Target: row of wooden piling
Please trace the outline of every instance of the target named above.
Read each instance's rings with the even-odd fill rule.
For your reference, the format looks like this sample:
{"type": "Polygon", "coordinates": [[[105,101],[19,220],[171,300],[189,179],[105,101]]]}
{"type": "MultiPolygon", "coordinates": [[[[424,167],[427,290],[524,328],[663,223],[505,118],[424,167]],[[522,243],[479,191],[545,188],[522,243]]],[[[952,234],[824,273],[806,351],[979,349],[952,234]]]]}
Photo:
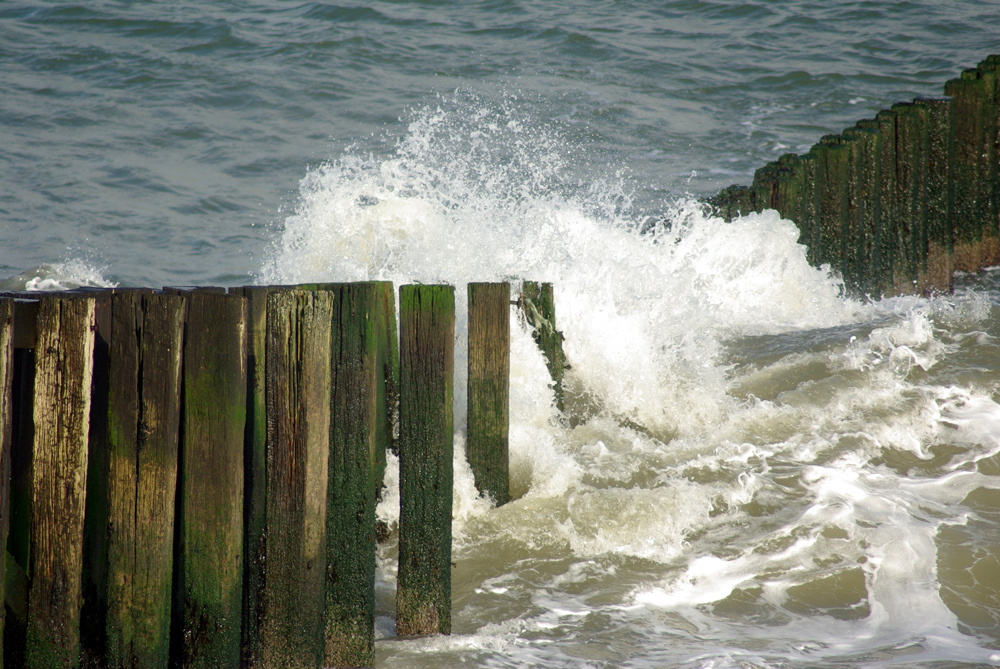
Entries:
{"type": "MultiPolygon", "coordinates": [[[[399,635],[449,633],[451,624],[451,539],[455,298],[452,285],[410,285],[400,287],[398,332],[394,287],[386,281],[323,285],[224,289],[108,290],[0,297],[0,538],[7,549],[1,562],[4,602],[2,667],[366,667],[374,665],[376,506],[388,449],[398,454],[400,465],[399,557],[396,630],[399,635]]],[[[479,489],[501,504],[509,498],[507,451],[510,283],[469,284],[468,455],[479,489]]],[[[537,332],[543,322],[554,328],[554,311],[535,297],[552,289],[525,281],[518,305],[537,332]]]]}
{"type": "Polygon", "coordinates": [[[816,266],[828,265],[840,273],[851,292],[872,297],[951,290],[953,271],[972,271],[1000,263],[1000,152],[1000,88],[998,84],[999,55],[993,55],[946,84],[943,97],[929,97],[895,105],[837,135],[827,135],[805,155],[788,154],[756,171],[752,186],[730,186],[708,201],[726,219],[771,208],[796,223],[801,232],[800,243],[807,245],[809,261],[816,266]]]}

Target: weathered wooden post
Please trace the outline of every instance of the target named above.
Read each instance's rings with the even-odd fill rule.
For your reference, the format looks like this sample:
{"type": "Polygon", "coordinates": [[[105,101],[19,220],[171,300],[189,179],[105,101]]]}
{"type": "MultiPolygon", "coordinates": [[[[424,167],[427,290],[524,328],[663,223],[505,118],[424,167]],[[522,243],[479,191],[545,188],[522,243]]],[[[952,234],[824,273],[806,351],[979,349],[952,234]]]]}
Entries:
{"type": "Polygon", "coordinates": [[[996,240],[993,244],[991,256],[984,261],[988,265],[995,265],[1000,262],[1000,74],[997,69],[1000,65],[1000,55],[990,55],[976,67],[980,78],[983,82],[985,98],[983,108],[984,135],[983,156],[984,167],[982,195],[985,201],[986,225],[988,236],[996,240]]]}
{"type": "Polygon", "coordinates": [[[35,354],[39,301],[19,299],[13,302],[14,340],[11,404],[11,468],[8,536],[5,555],[5,600],[14,616],[5,619],[4,648],[4,660],[8,666],[20,666],[24,665],[28,610],[28,575],[31,565],[30,558],[32,498],[31,462],[34,438],[33,401],[35,378],[35,354]]]}
{"type": "Polygon", "coordinates": [[[180,461],[177,575],[174,609],[178,643],[177,655],[185,667],[236,667],[240,661],[243,548],[244,437],[246,408],[246,304],[244,296],[198,289],[189,294],[183,369],[182,430],[180,461]]]}
{"type": "Polygon", "coordinates": [[[847,232],[850,220],[848,206],[848,179],[850,151],[844,138],[837,135],[828,135],[822,138],[819,151],[822,171],[820,180],[820,262],[829,263],[831,267],[844,273],[848,269],[845,265],[847,232]]]}
{"type": "Polygon", "coordinates": [[[990,245],[995,243],[995,237],[990,238],[987,220],[989,208],[980,190],[987,179],[988,167],[985,163],[986,123],[988,108],[986,101],[986,86],[976,70],[966,70],[959,79],[946,82],[945,93],[952,97],[955,110],[954,119],[954,140],[952,156],[954,197],[955,270],[974,271],[983,266],[983,262],[991,253],[990,245]]]}
{"type": "Polygon", "coordinates": [[[385,324],[378,312],[384,304],[384,284],[370,283],[338,284],[330,288],[334,294],[331,369],[332,396],[329,441],[330,450],[326,500],[326,594],[324,614],[325,638],[324,666],[333,667],[370,667],[374,664],[375,544],[375,514],[377,482],[376,438],[379,424],[385,420],[385,414],[379,415],[378,393],[382,374],[379,368],[379,340],[384,334],[385,324]]]}
{"type": "Polygon", "coordinates": [[[922,230],[923,264],[920,268],[919,290],[924,293],[932,291],[950,291],[952,282],[954,248],[951,228],[953,203],[950,174],[950,157],[952,149],[952,100],[946,97],[918,98],[915,105],[922,117],[925,131],[924,177],[922,187],[923,211],[922,230]]]}
{"type": "Polygon", "coordinates": [[[863,146],[858,140],[855,128],[848,128],[840,136],[847,153],[845,169],[846,207],[842,243],[842,271],[847,285],[852,286],[853,292],[860,293],[867,267],[858,254],[863,229],[859,218],[863,209],[861,202],[863,190],[862,180],[863,170],[863,146]]]}
{"type": "Polygon", "coordinates": [[[141,291],[117,292],[112,299],[109,389],[107,413],[108,466],[107,487],[107,589],[106,662],[108,667],[167,667],[169,663],[175,509],[180,420],[180,390],[185,300],[180,295],[141,291]]]}
{"type": "Polygon", "coordinates": [[[83,528],[85,504],[95,317],[93,299],[50,295],[42,298],[38,313],[34,389],[34,436],[32,454],[31,550],[26,649],[26,667],[49,669],[77,666],[80,656],[80,624],[83,528]]]}
{"type": "Polygon", "coordinates": [[[326,552],[325,535],[330,424],[331,327],[334,296],[326,291],[274,290],[267,299],[266,376],[267,431],[266,508],[263,585],[260,603],[259,649],[254,666],[282,669],[289,667],[323,667],[323,617],[326,552]]]}
{"type": "Polygon", "coordinates": [[[564,408],[563,378],[566,365],[562,346],[563,334],[556,329],[556,319],[552,284],[523,281],[519,303],[528,323],[534,330],[534,338],[545,358],[548,369],[553,380],[557,407],[561,412],[564,408]]]}
{"type": "Polygon", "coordinates": [[[881,293],[886,296],[895,294],[894,276],[897,270],[897,258],[894,233],[897,224],[896,177],[897,166],[896,161],[897,154],[896,115],[893,111],[879,111],[876,117],[878,127],[880,152],[879,169],[879,196],[878,200],[879,220],[876,243],[877,266],[879,270],[877,280],[881,293]]]}
{"type": "MultiPolygon", "coordinates": [[[[14,337],[13,300],[0,297],[0,546],[3,550],[0,554],[0,604],[5,600],[6,591],[4,583],[6,574],[6,551],[9,521],[11,482],[12,414],[12,396],[14,361],[13,341],[14,337]]],[[[1,606],[0,611],[0,641],[4,632],[6,619],[6,606],[1,606]]],[[[0,666],[4,666],[3,646],[0,642],[0,666]]]]}
{"type": "Polygon", "coordinates": [[[107,645],[107,584],[109,519],[108,513],[109,447],[109,433],[110,346],[112,323],[112,300],[115,290],[88,290],[95,300],[95,330],[91,395],[86,504],[84,525],[81,630],[82,662],[86,665],[105,661],[107,645]]]}
{"type": "Polygon", "coordinates": [[[468,283],[468,341],[467,458],[474,475],[477,489],[492,498],[498,506],[509,502],[509,466],[508,445],[509,411],[510,283],[468,283]]]}
{"type": "Polygon", "coordinates": [[[755,171],[752,188],[754,193],[755,211],[762,211],[769,208],[776,208],[778,203],[778,185],[780,170],[777,162],[772,162],[755,171]]]}
{"type": "Polygon", "coordinates": [[[451,520],[453,493],[453,394],[454,372],[454,287],[445,285],[407,285],[400,288],[400,504],[397,606],[397,634],[404,635],[451,633],[451,520]]]}
{"type": "Polygon", "coordinates": [[[779,160],[780,170],[779,174],[777,200],[777,210],[782,218],[793,221],[802,220],[801,207],[804,184],[804,169],[801,158],[793,154],[784,154],[779,160]]]}
{"type": "Polygon", "coordinates": [[[894,266],[894,279],[895,293],[906,294],[914,292],[918,279],[918,268],[922,261],[919,243],[922,233],[920,222],[923,216],[923,203],[920,196],[921,186],[924,175],[924,132],[918,111],[912,103],[901,103],[891,106],[896,115],[896,158],[895,207],[897,215],[894,236],[894,243],[896,250],[896,262],[894,266]]]}
{"type": "Polygon", "coordinates": [[[398,455],[396,436],[398,423],[399,349],[394,287],[392,282],[374,282],[376,294],[376,321],[377,353],[376,368],[377,380],[376,411],[378,418],[376,430],[376,480],[381,486],[386,466],[386,449],[398,455]]]}
{"type": "Polygon", "coordinates": [[[260,286],[248,286],[241,289],[247,303],[247,402],[244,444],[244,547],[242,649],[242,666],[249,669],[257,666],[260,658],[260,639],[266,544],[265,528],[267,489],[266,464],[267,418],[265,389],[266,355],[267,300],[272,288],[260,286]]]}
{"type": "Polygon", "coordinates": [[[848,251],[853,254],[859,292],[876,296],[880,289],[875,278],[879,272],[876,267],[875,244],[879,222],[878,208],[879,150],[877,126],[873,121],[861,121],[853,128],[845,133],[853,138],[852,148],[856,160],[852,174],[852,195],[855,199],[852,242],[856,247],[848,251]]]}

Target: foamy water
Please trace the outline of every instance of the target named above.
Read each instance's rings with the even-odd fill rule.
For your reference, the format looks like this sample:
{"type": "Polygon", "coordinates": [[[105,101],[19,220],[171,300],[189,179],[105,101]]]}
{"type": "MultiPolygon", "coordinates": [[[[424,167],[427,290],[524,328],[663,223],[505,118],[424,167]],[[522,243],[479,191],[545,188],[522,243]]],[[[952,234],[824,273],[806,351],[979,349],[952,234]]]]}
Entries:
{"type": "MultiPolygon", "coordinates": [[[[365,279],[451,283],[457,286],[454,635],[409,641],[393,639],[394,547],[383,547],[380,559],[378,646],[380,666],[846,666],[995,662],[1000,572],[992,555],[1000,512],[1000,407],[994,400],[998,354],[995,299],[983,287],[933,299],[906,297],[868,304],[845,297],[838,278],[808,265],[794,225],[770,211],[725,223],[689,199],[669,200],[655,219],[632,208],[627,176],[611,175],[584,184],[567,172],[559,126],[532,119],[509,93],[491,101],[461,92],[411,114],[407,133],[386,156],[346,154],[310,172],[260,277],[267,283],[365,279]],[[568,362],[566,412],[557,412],[544,363],[523,322],[512,314],[510,451],[513,501],[499,509],[477,495],[464,456],[465,284],[471,280],[551,280],[568,362]]],[[[378,511],[392,525],[398,517],[398,490],[390,461],[389,492],[378,511]]]]}

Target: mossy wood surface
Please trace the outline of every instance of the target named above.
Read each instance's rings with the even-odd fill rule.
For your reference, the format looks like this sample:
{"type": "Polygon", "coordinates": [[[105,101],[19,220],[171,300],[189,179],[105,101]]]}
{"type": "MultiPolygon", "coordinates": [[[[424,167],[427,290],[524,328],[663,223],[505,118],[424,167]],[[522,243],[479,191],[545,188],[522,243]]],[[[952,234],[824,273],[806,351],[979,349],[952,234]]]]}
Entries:
{"type": "Polygon", "coordinates": [[[266,461],[267,418],[265,388],[265,366],[267,300],[272,288],[259,286],[241,288],[247,303],[247,409],[244,442],[244,544],[242,658],[244,667],[256,667],[260,656],[261,605],[264,584],[265,528],[267,490],[266,461]]]}
{"type": "Polygon", "coordinates": [[[397,604],[397,634],[402,635],[451,633],[451,519],[453,492],[453,394],[454,372],[454,287],[441,285],[407,285],[400,288],[400,505],[397,604]]]}
{"type": "Polygon", "coordinates": [[[334,298],[332,328],[331,379],[332,385],[329,462],[327,500],[325,635],[324,664],[329,667],[371,667],[374,662],[374,642],[375,512],[377,481],[376,436],[386,414],[379,414],[378,394],[382,370],[378,369],[380,337],[384,336],[384,324],[379,316],[382,289],[375,282],[333,285],[334,298]]]}
{"type": "Polygon", "coordinates": [[[334,295],[327,291],[275,290],[268,295],[266,333],[267,477],[264,571],[259,633],[260,645],[256,666],[278,669],[323,667],[323,625],[327,478],[330,438],[330,371],[331,329],[334,295]]]}
{"type": "Polygon", "coordinates": [[[916,98],[912,103],[899,103],[839,134],[825,136],[804,156],[785,156],[756,170],[752,187],[730,186],[706,201],[717,213],[729,219],[772,207],[800,228],[799,242],[807,246],[807,258],[814,266],[828,265],[841,274],[850,293],[875,297],[951,290],[954,270],[973,271],[1000,263],[1000,87],[997,80],[1000,55],[993,55],[944,85],[945,97],[916,98]]]}
{"type": "Polygon", "coordinates": [[[83,525],[84,519],[95,318],[93,299],[46,296],[41,301],[38,318],[33,410],[34,432],[32,459],[31,565],[26,638],[26,666],[41,669],[54,669],[77,666],[80,658],[80,623],[83,525]]]}
{"type": "MultiPolygon", "coordinates": [[[[8,535],[11,481],[12,412],[13,361],[14,355],[13,342],[14,336],[13,301],[9,299],[0,299],[0,548],[6,548],[8,535]]],[[[0,582],[0,603],[4,602],[8,593],[5,587],[7,559],[4,553],[0,554],[0,582]]],[[[0,636],[4,631],[7,607],[0,606],[0,636]]],[[[0,666],[3,666],[3,649],[0,643],[0,666]]]]}
{"type": "Polygon", "coordinates": [[[243,549],[244,438],[246,409],[246,303],[243,296],[199,289],[188,296],[188,315],[184,352],[178,537],[179,545],[175,604],[177,656],[185,667],[236,667],[240,660],[243,549]]]}
{"type": "Polygon", "coordinates": [[[562,346],[563,335],[557,328],[552,284],[523,281],[519,303],[528,323],[534,330],[534,338],[545,357],[550,376],[553,380],[556,403],[560,411],[564,409],[563,377],[566,364],[562,346]]]}
{"type": "Polygon", "coordinates": [[[396,440],[398,432],[399,347],[396,318],[394,285],[390,282],[374,282],[376,297],[375,325],[377,338],[376,349],[376,373],[377,377],[376,408],[378,419],[376,427],[376,464],[375,481],[381,490],[386,464],[386,450],[398,455],[396,440]]]}
{"type": "Polygon", "coordinates": [[[949,159],[953,148],[953,104],[951,98],[921,98],[916,101],[925,111],[927,139],[926,158],[924,224],[926,240],[926,264],[921,292],[950,291],[952,286],[954,240],[952,227],[954,200],[954,193],[951,182],[951,163],[949,159]]]}
{"type": "Polygon", "coordinates": [[[468,283],[468,367],[467,456],[478,490],[492,498],[497,505],[505,504],[509,499],[509,457],[508,453],[509,405],[510,295],[510,283],[468,283]]]}
{"type": "Polygon", "coordinates": [[[169,658],[170,613],[179,437],[181,359],[185,306],[182,296],[140,291],[115,294],[113,298],[108,413],[109,473],[108,477],[107,588],[106,658],[108,667],[167,667],[169,658]]]}

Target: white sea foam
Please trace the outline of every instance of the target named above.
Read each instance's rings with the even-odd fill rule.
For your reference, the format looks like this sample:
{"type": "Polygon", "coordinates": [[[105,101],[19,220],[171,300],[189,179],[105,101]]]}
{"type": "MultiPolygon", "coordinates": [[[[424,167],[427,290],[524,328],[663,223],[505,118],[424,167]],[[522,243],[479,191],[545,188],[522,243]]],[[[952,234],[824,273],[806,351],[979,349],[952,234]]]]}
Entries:
{"type": "MultiPolygon", "coordinates": [[[[986,393],[958,388],[934,377],[962,347],[993,344],[981,325],[990,315],[989,300],[974,292],[931,299],[909,297],[866,303],[846,298],[838,277],[809,265],[795,226],[771,211],[724,222],[690,199],[667,202],[654,223],[629,207],[627,177],[582,183],[565,178],[558,128],[522,116],[510,96],[492,102],[461,94],[414,114],[407,134],[387,157],[347,154],[311,172],[261,278],[268,283],[374,279],[455,284],[457,302],[454,545],[456,560],[476,565],[476,582],[458,585],[467,625],[480,630],[451,640],[403,642],[387,653],[513,652],[527,662],[563,635],[578,636],[592,614],[648,624],[662,615],[673,633],[706,635],[739,646],[747,628],[712,612],[732,600],[781,627],[782,638],[816,640],[769,647],[768,655],[797,662],[914,643],[924,658],[952,658],[963,637],[937,590],[935,536],[941,525],[962,520],[955,508],[976,486],[993,485],[974,465],[999,451],[1000,407],[986,393]],[[512,314],[510,445],[512,503],[498,509],[477,494],[464,455],[465,285],[468,281],[551,280],[568,362],[566,415],[559,415],[543,359],[522,320],[512,314]],[[963,446],[940,470],[908,480],[902,462],[933,463],[942,442],[963,446]],[[764,343],[748,353],[740,347],[747,336],[764,343]],[[489,617],[491,605],[507,612],[501,621],[489,617]],[[521,636],[550,639],[527,648],[521,636]],[[823,587],[839,592],[824,604],[823,587]]],[[[399,515],[392,458],[387,493],[378,513],[392,524],[399,515]]],[[[390,607],[392,561],[383,563],[383,607],[390,607]]],[[[748,656],[735,651],[729,660],[705,656],[702,666],[730,666],[748,656]]]]}
{"type": "Polygon", "coordinates": [[[106,268],[98,267],[85,260],[78,258],[71,258],[61,262],[41,265],[9,278],[0,280],[0,290],[49,291],[61,291],[84,287],[98,287],[105,288],[118,286],[117,284],[106,279],[104,275],[106,268]]]}

